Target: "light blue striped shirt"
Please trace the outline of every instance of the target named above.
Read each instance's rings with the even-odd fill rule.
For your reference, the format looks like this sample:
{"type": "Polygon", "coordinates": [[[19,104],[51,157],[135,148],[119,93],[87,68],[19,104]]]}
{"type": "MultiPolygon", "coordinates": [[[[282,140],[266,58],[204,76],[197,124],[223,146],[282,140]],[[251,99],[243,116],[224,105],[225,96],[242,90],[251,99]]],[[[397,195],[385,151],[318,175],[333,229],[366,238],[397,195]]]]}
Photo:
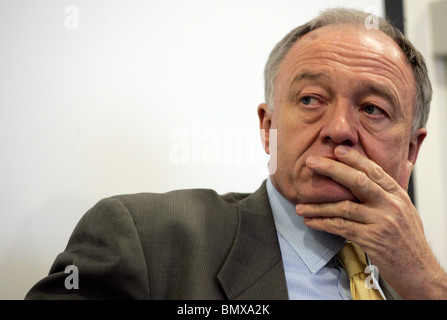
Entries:
{"type": "Polygon", "coordinates": [[[302,218],[296,214],[295,206],[280,194],[273,185],[269,177],[267,181],[267,190],[279,239],[287,285],[289,299],[293,300],[304,299],[312,300],[323,299],[337,300],[342,299],[351,299],[349,277],[338,261],[336,255],[346,242],[344,238],[332,234],[307,227],[304,223],[302,218]]]}

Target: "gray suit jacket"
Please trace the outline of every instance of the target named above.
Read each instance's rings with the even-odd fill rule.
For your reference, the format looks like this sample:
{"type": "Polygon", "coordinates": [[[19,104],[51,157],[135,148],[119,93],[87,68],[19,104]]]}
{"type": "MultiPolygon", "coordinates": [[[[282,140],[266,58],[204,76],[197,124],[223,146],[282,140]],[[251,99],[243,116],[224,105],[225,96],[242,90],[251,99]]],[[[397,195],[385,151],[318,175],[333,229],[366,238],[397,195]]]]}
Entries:
{"type": "MultiPolygon", "coordinates": [[[[57,256],[48,276],[36,284],[27,294],[26,299],[242,299],[288,299],[287,289],[278,240],[264,181],[260,188],[253,194],[231,193],[219,196],[215,191],[202,189],[174,191],[163,194],[141,194],[117,196],[102,200],[85,214],[76,227],[64,252],[57,256]],[[79,272],[79,289],[66,289],[65,282],[70,273],[63,272],[68,265],[75,265],[79,272]]],[[[382,287],[388,299],[398,298],[393,289],[382,282],[382,287]]]]}

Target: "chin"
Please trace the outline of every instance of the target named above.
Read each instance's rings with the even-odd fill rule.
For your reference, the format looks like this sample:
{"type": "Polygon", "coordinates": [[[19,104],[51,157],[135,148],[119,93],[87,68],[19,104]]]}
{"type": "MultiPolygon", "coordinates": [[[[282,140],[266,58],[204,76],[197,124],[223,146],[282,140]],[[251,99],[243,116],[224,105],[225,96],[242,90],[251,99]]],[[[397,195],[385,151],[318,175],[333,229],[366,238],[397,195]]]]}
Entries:
{"type": "Polygon", "coordinates": [[[333,203],[347,200],[351,201],[358,202],[358,199],[346,188],[335,182],[331,180],[332,181],[326,181],[322,183],[313,183],[311,186],[307,187],[302,195],[300,203],[333,203]]]}

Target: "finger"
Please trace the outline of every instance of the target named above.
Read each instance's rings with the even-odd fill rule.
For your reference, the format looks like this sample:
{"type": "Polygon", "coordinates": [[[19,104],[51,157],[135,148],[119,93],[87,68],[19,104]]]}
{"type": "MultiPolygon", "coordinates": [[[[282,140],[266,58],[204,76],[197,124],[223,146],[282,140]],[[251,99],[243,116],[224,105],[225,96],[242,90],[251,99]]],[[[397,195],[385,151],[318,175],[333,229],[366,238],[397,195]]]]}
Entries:
{"type": "Polygon", "coordinates": [[[316,173],[332,178],[334,180],[350,190],[359,201],[365,203],[370,200],[381,199],[384,195],[384,190],[375,183],[362,171],[360,171],[346,164],[323,157],[309,157],[306,162],[307,167],[316,173]]]}
{"type": "Polygon", "coordinates": [[[347,200],[334,203],[310,204],[300,204],[296,206],[296,213],[300,216],[305,218],[328,217],[336,217],[345,219],[365,224],[371,224],[376,222],[376,215],[370,212],[369,208],[364,205],[347,200]]]}
{"type": "Polygon", "coordinates": [[[341,218],[337,217],[322,217],[318,218],[304,218],[303,220],[306,225],[311,228],[318,230],[323,231],[343,237],[350,240],[357,241],[357,236],[365,232],[365,225],[356,222],[341,218]]]}
{"type": "Polygon", "coordinates": [[[338,160],[346,164],[351,167],[363,172],[373,181],[386,191],[394,194],[398,194],[401,189],[400,185],[390,176],[377,164],[357,151],[353,149],[348,148],[344,146],[339,146],[335,148],[335,154],[338,160]]]}

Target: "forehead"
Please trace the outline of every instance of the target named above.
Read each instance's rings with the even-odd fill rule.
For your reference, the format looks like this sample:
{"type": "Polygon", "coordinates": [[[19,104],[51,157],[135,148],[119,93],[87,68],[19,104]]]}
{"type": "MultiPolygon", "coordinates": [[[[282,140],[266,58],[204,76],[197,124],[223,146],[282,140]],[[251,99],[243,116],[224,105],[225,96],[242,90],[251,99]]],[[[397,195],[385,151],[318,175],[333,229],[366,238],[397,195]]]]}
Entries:
{"type": "Polygon", "coordinates": [[[289,85],[303,70],[310,71],[321,71],[334,74],[343,72],[343,75],[363,76],[365,81],[373,79],[395,87],[395,91],[404,91],[408,97],[408,91],[415,92],[415,83],[412,71],[403,52],[392,39],[380,30],[367,29],[362,25],[343,24],[345,25],[331,25],[319,28],[301,37],[291,48],[282,61],[275,83],[275,91],[285,85],[289,85]]]}

